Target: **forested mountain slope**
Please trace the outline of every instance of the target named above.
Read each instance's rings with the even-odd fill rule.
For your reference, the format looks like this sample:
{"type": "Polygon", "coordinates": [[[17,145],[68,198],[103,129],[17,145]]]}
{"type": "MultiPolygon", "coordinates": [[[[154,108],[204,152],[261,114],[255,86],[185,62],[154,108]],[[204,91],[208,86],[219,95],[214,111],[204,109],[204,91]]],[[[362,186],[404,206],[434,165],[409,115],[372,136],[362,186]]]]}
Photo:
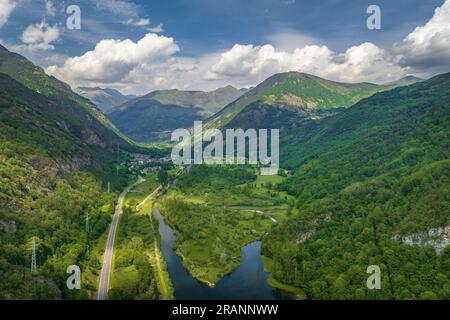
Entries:
{"type": "Polygon", "coordinates": [[[51,76],[46,75],[43,69],[34,65],[21,55],[9,51],[0,45],[0,73],[6,74],[29,89],[45,96],[51,100],[56,102],[62,107],[53,109],[54,116],[61,120],[61,126],[65,126],[70,131],[91,144],[96,144],[104,148],[114,147],[118,143],[124,145],[130,145],[130,140],[124,136],[117,129],[97,108],[86,99],[73,92],[68,85],[51,76]]]}
{"type": "Polygon", "coordinates": [[[66,85],[53,78],[47,77],[42,69],[35,67],[23,57],[0,48],[0,252],[0,299],[30,299],[93,298],[95,294],[102,247],[99,240],[106,230],[114,210],[115,194],[106,192],[106,182],[110,181],[111,189],[121,189],[127,182],[127,176],[116,175],[116,155],[114,151],[117,144],[130,148],[135,148],[115,132],[115,128],[87,101],[73,93],[66,85]],[[66,286],[67,275],[66,270],[69,265],[78,265],[83,271],[83,289],[71,291],[66,286]],[[36,245],[37,273],[30,273],[31,257],[31,242],[34,238],[36,245]],[[89,223],[88,230],[86,226],[87,215],[89,223]]]}
{"type": "Polygon", "coordinates": [[[180,128],[190,128],[193,124],[195,120],[201,120],[212,115],[229,103],[235,100],[243,94],[243,91],[235,88],[231,86],[227,86],[210,92],[198,91],[166,90],[154,91],[148,94],[129,101],[115,108],[112,113],[108,115],[111,120],[119,129],[132,138],[139,141],[149,141],[170,138],[168,132],[180,128]]]}
{"type": "Polygon", "coordinates": [[[282,166],[294,169],[295,173],[278,187],[297,197],[294,213],[288,221],[274,226],[271,232],[264,240],[264,254],[273,259],[274,276],[281,281],[304,289],[311,299],[333,298],[340,299],[362,298],[385,299],[450,298],[450,248],[448,247],[438,255],[432,246],[408,246],[401,241],[402,237],[434,228],[450,226],[450,74],[446,73],[426,81],[380,93],[363,100],[340,114],[301,126],[280,142],[282,166]],[[369,265],[379,265],[382,272],[382,290],[368,290],[366,286],[367,275],[366,270],[369,265]]]}
{"type": "Polygon", "coordinates": [[[96,282],[95,273],[98,267],[97,262],[93,257],[100,252],[87,251],[87,246],[94,244],[107,228],[114,205],[115,196],[104,192],[104,188],[98,177],[112,176],[111,185],[117,185],[117,178],[111,175],[113,164],[107,162],[108,153],[100,146],[84,141],[58,123],[53,111],[61,106],[54,101],[23,86],[4,74],[0,74],[0,248],[2,253],[0,259],[0,291],[3,299],[23,299],[34,298],[45,299],[87,297],[94,294],[96,282]],[[84,268],[87,286],[81,291],[68,291],[65,285],[67,266],[74,264],[84,268]],[[30,274],[32,238],[38,243],[37,260],[39,274],[30,274]],[[89,212],[91,225],[89,234],[84,231],[85,217],[89,212]],[[80,173],[84,169],[93,173],[80,173]]]}

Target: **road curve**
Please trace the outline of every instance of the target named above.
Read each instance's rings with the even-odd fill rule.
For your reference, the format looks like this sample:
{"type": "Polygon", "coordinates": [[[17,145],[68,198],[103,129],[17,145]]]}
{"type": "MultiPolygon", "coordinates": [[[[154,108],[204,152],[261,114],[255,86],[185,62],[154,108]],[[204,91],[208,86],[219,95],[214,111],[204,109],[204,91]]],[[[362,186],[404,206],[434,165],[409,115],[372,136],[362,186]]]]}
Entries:
{"type": "Polygon", "coordinates": [[[138,181],[124,189],[122,193],[119,196],[112,222],[110,228],[103,257],[102,268],[100,276],[97,300],[108,300],[108,295],[113,254],[115,238],[117,227],[119,223],[119,218],[122,211],[123,200],[128,192],[137,185],[146,180],[140,177],[138,181]]]}

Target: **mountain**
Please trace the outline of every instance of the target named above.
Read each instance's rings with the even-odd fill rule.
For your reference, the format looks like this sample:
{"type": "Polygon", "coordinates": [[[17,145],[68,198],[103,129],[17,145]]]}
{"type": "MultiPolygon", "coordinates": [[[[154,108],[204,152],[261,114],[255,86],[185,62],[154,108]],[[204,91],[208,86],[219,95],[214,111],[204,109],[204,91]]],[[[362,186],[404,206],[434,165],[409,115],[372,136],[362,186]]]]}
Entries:
{"type": "Polygon", "coordinates": [[[335,115],[297,127],[280,138],[282,167],[291,169],[293,174],[278,186],[279,190],[288,192],[296,199],[289,219],[275,225],[270,233],[263,241],[263,254],[273,262],[271,271],[277,280],[305,290],[309,298],[316,299],[450,299],[450,246],[439,252],[441,244],[450,240],[445,228],[450,222],[448,195],[450,191],[450,72],[409,86],[404,86],[376,94],[335,115]],[[378,265],[381,271],[382,290],[368,290],[365,285],[368,276],[366,272],[369,265],[378,265]],[[417,241],[408,241],[413,235],[417,241]]]}
{"type": "Polygon", "coordinates": [[[138,102],[142,103],[142,101],[157,101],[163,105],[176,105],[181,107],[196,108],[200,109],[202,116],[209,116],[215,113],[229,103],[240,97],[244,91],[239,90],[231,86],[225,86],[227,87],[217,89],[209,92],[197,91],[184,91],[176,89],[155,91],[141,97],[135,99],[118,107],[113,111],[123,111],[126,109],[131,107],[138,102]]]}
{"type": "Polygon", "coordinates": [[[101,237],[107,230],[114,210],[116,197],[114,193],[107,193],[105,185],[109,182],[112,190],[121,190],[128,182],[128,176],[116,170],[118,154],[114,152],[117,145],[131,149],[135,149],[117,130],[90,102],[71,91],[67,85],[52,77],[47,76],[44,71],[21,56],[0,47],[0,250],[0,299],[80,299],[95,298],[101,256],[95,247],[101,237]],[[84,284],[81,290],[68,290],[66,283],[66,268],[71,265],[78,265],[83,271],[84,284]],[[30,273],[30,250],[32,239],[36,244],[37,273],[30,273]],[[89,213],[89,231],[86,232],[86,217],[89,213]]]}
{"type": "Polygon", "coordinates": [[[404,77],[396,81],[390,82],[384,85],[391,87],[394,87],[405,86],[420,82],[425,80],[411,75],[408,76],[404,77]]]}
{"type": "Polygon", "coordinates": [[[120,132],[116,128],[90,101],[73,92],[68,85],[45,73],[43,69],[34,65],[21,55],[9,51],[3,47],[0,50],[0,73],[6,74],[27,88],[48,98],[64,108],[55,108],[51,116],[58,120],[61,127],[65,127],[69,131],[90,144],[95,144],[104,148],[111,148],[118,144],[126,145],[130,145],[131,141],[120,132]]]}
{"type": "Polygon", "coordinates": [[[239,125],[246,127],[251,123],[255,128],[255,123],[250,121],[257,118],[258,123],[257,127],[270,121],[264,121],[264,112],[258,112],[259,106],[265,107],[270,106],[279,109],[273,112],[286,113],[292,116],[298,113],[303,114],[309,114],[313,117],[325,110],[331,111],[349,107],[360,100],[380,91],[388,89],[386,87],[368,83],[358,83],[354,84],[340,83],[327,80],[309,74],[294,72],[288,72],[275,75],[267,79],[257,86],[244,94],[238,99],[228,105],[208,120],[207,126],[217,128],[232,127],[239,125]]]}
{"type": "Polygon", "coordinates": [[[168,132],[178,128],[190,128],[195,120],[200,120],[215,113],[230,102],[235,100],[242,95],[244,91],[238,90],[231,86],[227,86],[210,92],[170,90],[155,91],[141,97],[129,101],[116,108],[108,116],[112,122],[116,124],[119,129],[132,138],[139,141],[148,141],[162,139],[167,139],[168,132]]]}
{"type": "MultiPolygon", "coordinates": [[[[86,246],[96,243],[101,235],[106,232],[114,209],[115,196],[105,192],[104,181],[109,180],[112,188],[121,187],[128,180],[116,178],[114,166],[109,159],[115,159],[115,155],[109,152],[106,146],[107,141],[93,135],[85,136],[76,130],[81,126],[66,117],[62,118],[58,116],[66,106],[24,86],[5,74],[0,73],[0,250],[0,299],[69,299],[94,297],[98,268],[88,263],[89,259],[97,260],[94,252],[86,252],[86,246]],[[71,291],[67,289],[65,276],[66,268],[70,265],[80,266],[87,281],[81,290],[71,291]],[[38,273],[30,273],[30,251],[32,239],[37,243],[36,256],[38,273]],[[92,232],[87,235],[84,228],[86,212],[89,212],[89,219],[92,232]]],[[[85,112],[85,122],[94,122],[86,117],[89,113],[85,112]]],[[[67,110],[69,114],[73,112],[68,105],[67,110]]]]}
{"type": "Polygon", "coordinates": [[[155,100],[142,100],[136,102],[130,107],[122,111],[116,111],[108,115],[112,122],[116,124],[118,128],[128,136],[137,141],[153,141],[170,139],[170,131],[179,128],[188,128],[192,126],[194,121],[202,119],[201,113],[201,109],[192,107],[180,107],[179,105],[163,104],[155,100]]]}
{"type": "Polygon", "coordinates": [[[116,107],[128,101],[137,98],[133,95],[124,95],[118,91],[113,89],[94,87],[96,88],[82,87],[78,87],[75,91],[80,95],[88,99],[94,103],[104,114],[108,114],[116,107]]]}

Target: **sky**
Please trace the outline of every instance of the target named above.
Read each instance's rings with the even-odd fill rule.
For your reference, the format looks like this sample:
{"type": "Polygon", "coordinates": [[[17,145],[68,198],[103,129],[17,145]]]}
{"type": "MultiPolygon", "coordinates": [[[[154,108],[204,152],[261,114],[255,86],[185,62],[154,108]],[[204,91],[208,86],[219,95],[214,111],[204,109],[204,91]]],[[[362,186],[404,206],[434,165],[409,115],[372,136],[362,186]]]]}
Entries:
{"type": "Polygon", "coordinates": [[[127,94],[144,94],[158,89],[211,90],[230,84],[238,88],[254,86],[275,73],[290,71],[306,72],[335,81],[386,83],[410,74],[425,78],[450,70],[450,0],[256,0],[149,0],[0,0],[0,43],[11,51],[18,52],[45,69],[47,73],[67,82],[74,88],[78,86],[105,87],[117,89],[127,94]],[[367,12],[369,5],[376,5],[380,10],[380,29],[368,29],[367,20],[372,18],[373,11],[367,12]],[[66,12],[75,5],[80,9],[80,29],[69,28],[67,21],[73,22],[73,11],[66,12]]]}

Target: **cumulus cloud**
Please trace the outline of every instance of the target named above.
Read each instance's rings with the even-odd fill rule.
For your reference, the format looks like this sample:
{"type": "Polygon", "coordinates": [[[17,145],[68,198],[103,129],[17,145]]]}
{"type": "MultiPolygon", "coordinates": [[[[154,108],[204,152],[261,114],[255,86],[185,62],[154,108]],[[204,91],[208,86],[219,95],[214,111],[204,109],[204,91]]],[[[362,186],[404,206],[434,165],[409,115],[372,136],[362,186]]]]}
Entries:
{"type": "Polygon", "coordinates": [[[38,24],[34,24],[27,27],[22,34],[21,39],[27,49],[34,50],[54,50],[54,46],[51,44],[59,38],[60,33],[59,29],[57,25],[51,26],[44,21],[38,24]]]}
{"type": "Polygon", "coordinates": [[[7,22],[11,13],[15,8],[16,7],[16,3],[10,0],[0,0],[0,28],[7,22]]]}
{"type": "Polygon", "coordinates": [[[325,46],[311,45],[296,49],[292,52],[282,51],[276,49],[271,45],[258,46],[248,45],[236,45],[230,50],[222,54],[220,60],[210,68],[205,77],[209,79],[219,79],[241,77],[245,84],[252,85],[266,78],[275,73],[291,71],[307,72],[333,80],[353,82],[364,81],[383,82],[397,79],[405,73],[402,67],[396,65],[385,51],[370,43],[365,43],[350,48],[344,53],[335,53],[325,46]]]}
{"type": "Polygon", "coordinates": [[[257,46],[236,44],[233,48],[221,54],[219,61],[212,65],[205,75],[206,79],[214,80],[223,79],[239,79],[239,83],[250,85],[255,84],[276,72],[297,71],[310,73],[336,81],[355,82],[367,81],[378,83],[382,83],[397,79],[409,73],[419,74],[425,77],[450,70],[450,0],[446,0],[442,6],[436,9],[432,18],[423,26],[418,27],[401,41],[390,48],[385,50],[367,42],[350,48],[342,53],[333,52],[328,47],[309,44],[292,49],[288,44],[297,43],[317,43],[316,39],[294,34],[279,34],[268,38],[277,46],[269,45],[257,46]]]}
{"type": "Polygon", "coordinates": [[[163,26],[163,24],[160,24],[155,27],[149,29],[150,32],[155,33],[160,33],[164,31],[163,26]]]}
{"type": "Polygon", "coordinates": [[[267,37],[267,41],[275,47],[281,50],[291,51],[308,45],[318,45],[321,41],[310,36],[302,34],[298,32],[291,30],[285,30],[282,32],[272,34],[267,37]]]}
{"type": "Polygon", "coordinates": [[[412,70],[423,71],[432,70],[439,71],[443,67],[449,69],[450,61],[450,0],[447,0],[442,6],[436,9],[432,18],[423,26],[419,26],[402,41],[394,45],[392,52],[398,56],[400,65],[409,66],[412,70]]]}
{"type": "Polygon", "coordinates": [[[368,41],[351,47],[342,52],[335,52],[325,45],[321,45],[319,40],[290,32],[286,32],[268,37],[268,44],[263,45],[243,44],[236,44],[226,51],[209,53],[195,58],[182,56],[179,48],[174,39],[158,35],[152,32],[136,42],[129,40],[104,40],[99,42],[94,49],[81,56],[69,58],[62,64],[49,67],[47,72],[60,78],[74,86],[109,86],[128,93],[143,94],[152,90],[173,88],[210,90],[230,84],[239,87],[254,86],[275,73],[293,71],[310,73],[330,80],[346,82],[365,82],[384,83],[398,79],[408,74],[414,74],[425,77],[450,70],[450,45],[449,40],[450,0],[447,0],[444,5],[437,9],[428,23],[413,30],[406,38],[385,50],[368,41]]]}
{"type": "Polygon", "coordinates": [[[50,66],[46,71],[71,83],[84,82],[111,83],[124,81],[133,69],[142,64],[149,64],[160,65],[165,63],[174,54],[180,50],[178,46],[172,38],[165,37],[150,33],[136,42],[129,40],[103,40],[98,43],[94,50],[87,52],[82,56],[70,58],[60,67],[56,66],[50,66]]]}

